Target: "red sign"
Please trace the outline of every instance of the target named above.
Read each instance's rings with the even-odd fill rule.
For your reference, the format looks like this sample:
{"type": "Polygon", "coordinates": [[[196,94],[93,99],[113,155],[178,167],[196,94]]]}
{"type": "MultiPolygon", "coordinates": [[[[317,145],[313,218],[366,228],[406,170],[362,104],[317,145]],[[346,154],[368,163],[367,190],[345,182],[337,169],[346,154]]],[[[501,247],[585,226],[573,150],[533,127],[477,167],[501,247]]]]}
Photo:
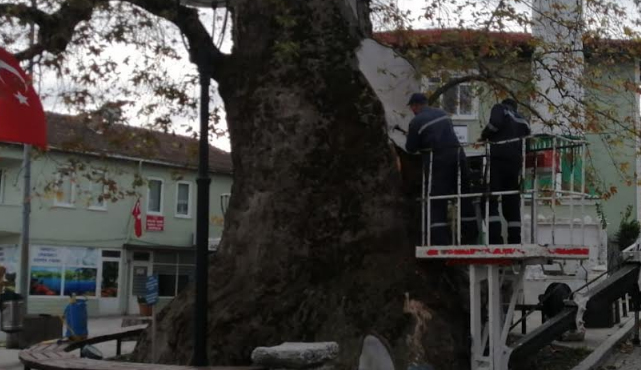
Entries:
{"type": "Polygon", "coordinates": [[[159,216],[147,215],[146,218],[146,230],[149,231],[163,231],[164,229],[164,216],[159,216]]]}

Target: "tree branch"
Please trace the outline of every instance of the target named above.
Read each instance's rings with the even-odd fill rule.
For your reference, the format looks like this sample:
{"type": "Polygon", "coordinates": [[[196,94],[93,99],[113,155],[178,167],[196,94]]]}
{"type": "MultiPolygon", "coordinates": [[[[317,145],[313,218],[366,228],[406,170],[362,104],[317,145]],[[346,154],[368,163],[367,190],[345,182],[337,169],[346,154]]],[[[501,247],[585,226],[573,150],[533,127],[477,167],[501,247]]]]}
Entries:
{"type": "Polygon", "coordinates": [[[0,16],[12,16],[17,18],[25,22],[34,22],[39,25],[42,26],[48,22],[51,17],[50,15],[44,12],[34,8],[30,7],[25,4],[18,4],[0,3],[0,16]]]}
{"type": "Polygon", "coordinates": [[[66,0],[61,6],[59,10],[54,13],[50,14],[22,4],[12,4],[4,3],[0,4],[0,16],[9,17],[15,17],[25,22],[34,22],[39,26],[38,37],[38,43],[23,51],[16,54],[17,60],[25,60],[41,54],[46,51],[56,54],[63,52],[71,41],[77,25],[82,22],[90,20],[93,12],[94,2],[83,0],[66,0]]]}
{"type": "Polygon", "coordinates": [[[189,47],[190,61],[198,65],[199,68],[209,68],[209,72],[213,79],[218,80],[224,75],[224,68],[227,58],[215,45],[207,30],[199,19],[197,10],[180,5],[174,0],[121,0],[137,6],[157,16],[165,19],[175,24],[188,41],[189,47]],[[210,61],[209,65],[202,65],[203,61],[210,61]]]}
{"type": "Polygon", "coordinates": [[[454,78],[449,80],[434,91],[428,98],[428,105],[433,105],[439,98],[442,95],[451,88],[463,83],[475,81],[488,82],[489,79],[487,77],[479,75],[468,75],[460,77],[454,78]]]}

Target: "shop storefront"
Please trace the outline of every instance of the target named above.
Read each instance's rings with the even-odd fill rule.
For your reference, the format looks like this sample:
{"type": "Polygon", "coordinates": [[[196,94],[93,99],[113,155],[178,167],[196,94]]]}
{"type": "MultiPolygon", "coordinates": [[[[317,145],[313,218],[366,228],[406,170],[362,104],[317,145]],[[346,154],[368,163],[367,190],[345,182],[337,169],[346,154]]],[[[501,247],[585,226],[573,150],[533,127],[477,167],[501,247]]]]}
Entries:
{"type": "MultiPolygon", "coordinates": [[[[71,247],[34,245],[30,247],[29,270],[29,312],[35,313],[60,314],[71,295],[87,297],[90,315],[112,315],[121,313],[120,290],[122,277],[121,270],[121,250],[116,250],[82,247],[71,247]]],[[[15,289],[19,268],[19,248],[15,246],[0,246],[0,264],[7,268],[7,286],[15,289]]]]}
{"type": "Polygon", "coordinates": [[[145,283],[148,276],[157,275],[159,287],[159,309],[166,304],[174,297],[184,290],[187,285],[194,280],[195,273],[194,248],[188,248],[156,247],[152,249],[133,245],[124,246],[128,249],[129,273],[129,293],[127,299],[127,313],[134,315],[139,314],[139,297],[145,296],[145,283]]]}
{"type": "MultiPolygon", "coordinates": [[[[195,276],[195,248],[175,247],[125,245],[123,249],[105,249],[88,247],[33,245],[30,247],[29,270],[29,312],[41,314],[61,314],[71,295],[87,297],[89,315],[96,316],[128,314],[135,315],[139,314],[139,298],[145,295],[145,284],[148,276],[157,275],[159,286],[159,309],[185,289],[195,276]]],[[[20,248],[15,245],[0,245],[0,262],[7,270],[6,278],[8,287],[13,288],[18,280],[20,255],[20,248]]]]}

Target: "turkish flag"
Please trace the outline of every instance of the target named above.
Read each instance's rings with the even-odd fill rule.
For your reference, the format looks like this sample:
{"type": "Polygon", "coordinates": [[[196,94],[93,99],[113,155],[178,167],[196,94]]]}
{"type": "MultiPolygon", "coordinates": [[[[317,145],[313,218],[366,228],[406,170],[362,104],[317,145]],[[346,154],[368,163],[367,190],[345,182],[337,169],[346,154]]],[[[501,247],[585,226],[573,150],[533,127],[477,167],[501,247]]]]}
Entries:
{"type": "Polygon", "coordinates": [[[140,206],[140,198],[138,198],[132,210],[132,214],[134,217],[135,222],[134,229],[136,237],[141,237],[142,233],[142,223],[140,206]]]}
{"type": "Polygon", "coordinates": [[[0,47],[0,141],[5,141],[29,144],[46,149],[47,145],[46,120],[41,102],[28,77],[12,54],[0,47]]]}

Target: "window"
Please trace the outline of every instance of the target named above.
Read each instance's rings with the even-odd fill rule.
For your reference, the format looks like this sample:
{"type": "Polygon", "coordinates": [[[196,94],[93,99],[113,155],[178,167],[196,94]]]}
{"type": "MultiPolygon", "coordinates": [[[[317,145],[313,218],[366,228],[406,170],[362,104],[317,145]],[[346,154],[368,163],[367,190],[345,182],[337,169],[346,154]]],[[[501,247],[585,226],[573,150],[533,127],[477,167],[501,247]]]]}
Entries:
{"type": "Polygon", "coordinates": [[[120,251],[108,250],[103,250],[102,255],[101,293],[101,297],[106,298],[114,298],[118,297],[119,289],[120,256],[121,255],[120,251]]]}
{"type": "Polygon", "coordinates": [[[148,179],[148,190],[147,213],[149,214],[162,215],[163,196],[162,198],[163,185],[163,181],[159,179],[148,179]]]}
{"type": "Polygon", "coordinates": [[[100,256],[99,252],[96,248],[66,247],[53,247],[37,246],[30,249],[30,295],[49,296],[68,296],[73,294],[91,297],[97,297],[98,277],[98,263],[100,256]]]}
{"type": "Polygon", "coordinates": [[[176,197],[176,217],[191,218],[190,210],[191,200],[191,183],[182,181],[177,182],[176,197]]]}
{"type": "Polygon", "coordinates": [[[148,252],[134,252],[133,255],[133,260],[136,261],[149,261],[150,259],[150,253],[148,252]]]}
{"type": "Polygon", "coordinates": [[[224,193],[220,195],[221,211],[224,217],[225,213],[226,215],[226,211],[228,208],[231,195],[230,193],[224,193]]]}
{"type": "Polygon", "coordinates": [[[184,252],[154,252],[153,274],[158,276],[159,292],[159,296],[164,297],[172,297],[177,295],[185,289],[189,283],[193,281],[195,276],[194,265],[194,251],[184,252]]]}
{"type": "MultiPolygon", "coordinates": [[[[469,83],[461,83],[449,89],[439,97],[439,107],[453,115],[462,118],[476,118],[476,98],[474,95],[473,86],[469,83]]],[[[424,78],[423,82],[424,86],[428,93],[432,93],[443,84],[441,78],[424,78]]]]}
{"type": "Polygon", "coordinates": [[[55,190],[54,206],[70,207],[74,207],[75,197],[75,180],[71,173],[67,172],[62,173],[58,174],[57,179],[55,190]]]}
{"type": "Polygon", "coordinates": [[[106,175],[105,171],[92,171],[90,180],[91,181],[89,189],[90,201],[88,208],[92,210],[106,210],[107,208],[106,196],[107,192],[107,187],[105,184],[106,179],[106,175]]]}

